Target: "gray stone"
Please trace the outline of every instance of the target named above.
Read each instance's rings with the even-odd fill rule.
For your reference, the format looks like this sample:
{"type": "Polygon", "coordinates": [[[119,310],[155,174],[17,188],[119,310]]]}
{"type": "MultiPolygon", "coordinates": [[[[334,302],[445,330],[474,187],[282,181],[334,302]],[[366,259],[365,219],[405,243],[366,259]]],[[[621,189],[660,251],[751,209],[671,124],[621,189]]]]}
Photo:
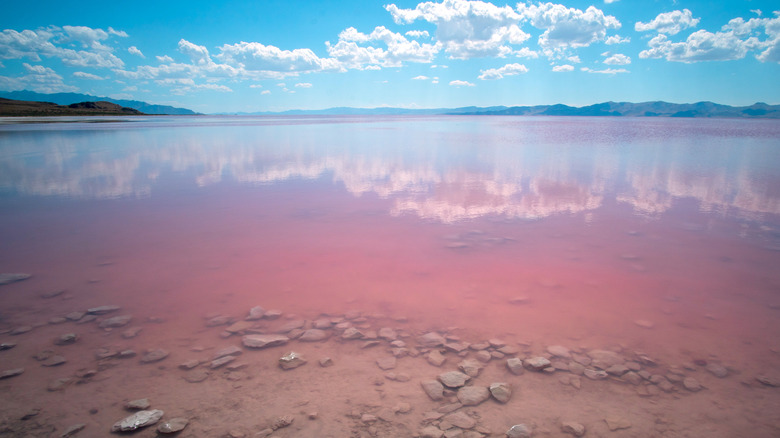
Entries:
{"type": "Polygon", "coordinates": [[[550,366],[551,362],[545,357],[537,356],[539,357],[534,357],[527,359],[523,362],[525,367],[530,370],[536,371],[540,371],[550,366]]]}
{"type": "Polygon", "coordinates": [[[201,382],[205,380],[209,377],[209,372],[204,369],[196,369],[191,371],[184,376],[185,380],[190,383],[197,383],[201,382]]]}
{"type": "Polygon", "coordinates": [[[528,426],[524,424],[518,424],[512,426],[506,433],[506,438],[531,438],[532,434],[532,429],[528,426]]]}
{"type": "Polygon", "coordinates": [[[262,319],[265,314],[265,309],[260,306],[256,306],[252,307],[249,311],[248,316],[244,319],[248,321],[253,321],[257,320],[262,319]]]}
{"type": "Polygon", "coordinates": [[[307,363],[301,354],[295,352],[291,352],[281,357],[278,361],[279,366],[284,370],[288,370],[296,368],[301,366],[307,363]]]}
{"type": "Polygon", "coordinates": [[[142,410],[119,421],[112,426],[111,432],[127,432],[136,430],[156,423],[160,420],[164,413],[162,410],[142,410]]]}
{"type": "Polygon", "coordinates": [[[465,406],[475,406],[480,404],[490,398],[490,392],[487,387],[477,386],[465,386],[458,389],[457,396],[458,400],[465,406]]]}
{"type": "Polygon", "coordinates": [[[63,356],[59,355],[54,355],[50,357],[41,362],[41,365],[47,367],[53,367],[62,365],[66,363],[67,362],[65,358],[63,356]]]}
{"type": "Polygon", "coordinates": [[[592,350],[588,352],[588,355],[591,359],[591,365],[595,367],[600,369],[605,370],[609,368],[614,365],[623,364],[625,361],[623,357],[619,354],[615,352],[606,350],[592,350]]]}
{"type": "Polygon", "coordinates": [[[54,344],[57,345],[67,345],[75,343],[78,339],[80,337],[74,333],[68,333],[60,336],[54,340],[54,344]]]}
{"type": "Polygon", "coordinates": [[[115,316],[104,320],[99,323],[99,327],[104,328],[116,328],[124,326],[128,324],[132,320],[132,315],[118,315],[120,316],[115,316]]]}
{"type": "Polygon", "coordinates": [[[524,368],[522,360],[518,358],[509,358],[506,362],[507,367],[512,374],[519,375],[523,373],[524,368]]]}
{"type": "Polygon", "coordinates": [[[135,337],[144,329],[141,327],[132,327],[125,330],[121,333],[121,336],[126,339],[136,338],[135,337]]]}
{"type": "Polygon", "coordinates": [[[86,312],[78,311],[73,311],[75,312],[71,312],[66,315],[65,316],[66,319],[73,321],[77,321],[84,317],[86,314],[86,312]]]}
{"type": "Polygon", "coordinates": [[[705,369],[715,376],[719,378],[723,378],[727,377],[729,373],[728,369],[721,365],[717,363],[708,363],[705,369]]]}
{"type": "Polygon", "coordinates": [[[608,376],[607,372],[602,370],[596,370],[589,368],[588,368],[584,370],[584,376],[592,380],[602,380],[607,378],[608,376]]]}
{"type": "Polygon", "coordinates": [[[458,388],[463,386],[471,378],[465,374],[458,371],[451,371],[443,373],[438,376],[438,380],[445,386],[452,388],[458,388]]]}
{"type": "Polygon", "coordinates": [[[471,377],[477,377],[480,373],[482,369],[482,363],[476,360],[472,359],[465,359],[458,364],[458,368],[467,375],[471,377]]]}
{"type": "Polygon", "coordinates": [[[757,377],[756,375],[756,380],[760,383],[766,386],[775,387],[780,387],[780,379],[779,379],[775,377],[764,375],[758,375],[757,377]]]}
{"type": "Polygon", "coordinates": [[[438,381],[434,380],[421,381],[421,386],[428,396],[434,401],[438,401],[444,398],[443,394],[444,388],[442,384],[438,381]]]}
{"type": "Polygon", "coordinates": [[[572,422],[568,421],[561,424],[561,430],[566,433],[573,435],[577,437],[580,437],[584,435],[586,431],[585,426],[581,424],[576,422],[572,422]]]}
{"type": "Polygon", "coordinates": [[[329,367],[333,365],[333,362],[331,358],[329,357],[325,357],[318,360],[319,364],[321,367],[329,367]]]}
{"type": "Polygon", "coordinates": [[[161,349],[155,349],[149,351],[141,357],[141,363],[152,363],[160,361],[164,359],[169,355],[168,351],[161,349]]]}
{"type": "Polygon", "coordinates": [[[490,352],[484,350],[480,350],[475,354],[475,358],[481,362],[485,363],[489,362],[492,358],[490,352]]]}
{"type": "Polygon", "coordinates": [[[631,428],[632,426],[631,422],[624,418],[615,416],[613,417],[608,417],[604,419],[610,431],[614,431],[618,430],[631,428]]]}
{"type": "Polygon", "coordinates": [[[10,343],[0,343],[0,351],[8,350],[9,349],[14,348],[17,344],[12,342],[10,343]]]}
{"type": "Polygon", "coordinates": [[[149,408],[151,404],[148,398],[144,398],[142,399],[138,399],[126,402],[123,408],[130,410],[145,410],[149,408]]]}
{"type": "Polygon", "coordinates": [[[255,324],[251,321],[242,320],[244,321],[237,321],[225,328],[225,332],[232,334],[242,334],[255,326],[255,324]]]}
{"type": "Polygon", "coordinates": [[[419,435],[420,438],[441,438],[444,436],[444,432],[442,430],[435,426],[430,425],[425,427],[420,430],[419,435]]]}
{"type": "Polygon", "coordinates": [[[60,435],[61,438],[65,438],[73,436],[82,430],[86,427],[86,424],[82,423],[78,423],[70,426],[60,435]]]}
{"type": "Polygon", "coordinates": [[[235,346],[230,346],[217,351],[212,358],[213,360],[221,358],[225,356],[235,356],[240,355],[244,352],[239,347],[235,346]]]}
{"type": "Polygon", "coordinates": [[[23,373],[24,372],[24,368],[16,368],[14,369],[10,369],[0,372],[0,380],[9,378],[17,376],[23,373]]]}
{"type": "Polygon", "coordinates": [[[301,329],[306,325],[306,321],[302,319],[297,319],[295,320],[291,320],[277,328],[274,332],[281,334],[287,333],[295,329],[301,329]]]}
{"type": "Polygon", "coordinates": [[[245,347],[259,349],[282,345],[286,344],[290,340],[287,336],[276,334],[252,334],[242,336],[242,343],[245,347]]]}
{"type": "Polygon", "coordinates": [[[567,359],[571,358],[571,354],[569,349],[563,346],[557,345],[547,346],[547,352],[552,355],[558,357],[567,359]]]}
{"type": "Polygon", "coordinates": [[[22,326],[16,327],[9,332],[10,335],[20,335],[29,332],[33,329],[33,327],[28,325],[24,325],[26,326],[22,326]]]}
{"type": "Polygon", "coordinates": [[[639,385],[642,381],[643,380],[641,376],[635,372],[631,371],[630,371],[625,374],[622,377],[623,380],[630,383],[634,385],[639,385]]]}
{"type": "Polygon", "coordinates": [[[120,307],[115,305],[103,305],[105,306],[100,306],[87,309],[88,314],[96,315],[100,315],[120,310],[120,307]]]}
{"type": "Polygon", "coordinates": [[[434,332],[429,332],[419,337],[419,343],[424,347],[437,347],[442,346],[446,343],[446,339],[438,333],[434,332]]]}
{"type": "Polygon", "coordinates": [[[210,369],[217,369],[230,363],[236,360],[236,356],[227,355],[214,360],[209,364],[210,369]]]}
{"type": "Polygon", "coordinates": [[[438,350],[434,349],[426,356],[427,362],[434,366],[439,367],[446,361],[446,357],[438,350]]]}
{"type": "Polygon", "coordinates": [[[314,329],[309,329],[304,331],[302,335],[297,339],[304,342],[315,342],[324,340],[328,338],[328,332],[321,329],[312,328],[314,329]]]}
{"type": "Polygon", "coordinates": [[[12,283],[25,280],[31,277],[31,274],[21,273],[0,273],[0,285],[3,285],[12,283]]]}
{"type": "Polygon", "coordinates": [[[492,383],[489,387],[490,394],[498,401],[501,403],[507,403],[511,397],[512,392],[509,384],[501,382],[499,383],[492,383]]]}
{"type": "Polygon", "coordinates": [[[213,327],[231,324],[235,320],[231,317],[226,315],[219,315],[210,318],[206,321],[205,325],[208,327],[213,327]]]}
{"type": "Polygon", "coordinates": [[[441,419],[448,422],[454,426],[463,429],[470,429],[476,426],[477,423],[475,419],[471,417],[462,411],[458,411],[445,416],[441,419]]]}
{"type": "Polygon", "coordinates": [[[158,425],[157,430],[158,433],[165,434],[175,433],[180,431],[184,429],[188,424],[188,419],[180,417],[176,417],[163,422],[158,425]]]}
{"type": "Polygon", "coordinates": [[[396,368],[397,360],[396,358],[391,356],[392,357],[388,357],[377,359],[376,362],[377,366],[381,369],[384,370],[388,370],[396,368]]]}
{"type": "Polygon", "coordinates": [[[395,330],[391,328],[385,327],[379,329],[378,333],[378,337],[384,339],[388,341],[394,341],[396,340],[398,336],[395,330]]]}
{"type": "Polygon", "coordinates": [[[619,364],[617,364],[610,367],[605,370],[608,374],[613,375],[618,377],[622,376],[630,370],[625,365],[619,364]]]}
{"type": "Polygon", "coordinates": [[[683,386],[688,390],[694,392],[696,392],[702,389],[702,385],[695,378],[691,377],[687,377],[683,379],[683,386]]]}
{"type": "Polygon", "coordinates": [[[277,319],[281,316],[283,312],[279,310],[275,309],[270,309],[272,310],[267,310],[263,316],[264,319],[274,320],[277,319]]]}
{"type": "Polygon", "coordinates": [[[349,327],[342,333],[341,338],[347,340],[352,340],[359,339],[363,337],[363,333],[361,331],[354,327],[349,327]]]}

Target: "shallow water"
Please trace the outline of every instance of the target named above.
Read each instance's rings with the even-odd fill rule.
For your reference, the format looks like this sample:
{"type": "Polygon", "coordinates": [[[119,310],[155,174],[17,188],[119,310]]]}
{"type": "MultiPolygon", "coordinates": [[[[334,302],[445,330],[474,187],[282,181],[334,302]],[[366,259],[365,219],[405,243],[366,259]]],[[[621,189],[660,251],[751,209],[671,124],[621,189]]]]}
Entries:
{"type": "Polygon", "coordinates": [[[191,418],[190,436],[222,436],[232,431],[251,436],[264,426],[239,415],[242,411],[301,417],[273,436],[410,436],[427,423],[422,415],[438,406],[420,390],[418,381],[455,367],[456,354],[439,370],[421,358],[403,357],[398,362],[413,378],[406,386],[376,385],[374,358],[389,354],[386,346],[361,349],[343,341],[289,346],[314,355],[330,355],[337,365],[320,369],[315,361],[284,374],[273,366],[286,347],[242,354],[250,363],[244,377],[216,377],[195,385],[184,381],[176,365],[198,353],[240,343],[240,336],[221,338],[219,328],[204,327],[204,317],[225,314],[241,320],[252,306],[283,310],[283,320],[360,312],[365,329],[393,326],[412,339],[431,329],[472,343],[498,337],[519,348],[526,357],[546,354],[546,346],[561,344],[581,352],[607,348],[629,357],[639,351],[653,357],[662,375],[694,362],[723,364],[731,374],[721,380],[700,367],[685,370],[706,388],[694,393],[678,385],[669,393],[637,395],[633,384],[585,380],[577,391],[544,374],[509,375],[498,359],[490,362],[483,377],[508,380],[517,388],[510,404],[485,403],[470,409],[486,432],[500,437],[514,423],[532,423],[538,436],[558,436],[562,419],[575,418],[595,436],[772,436],[780,434],[780,389],[757,382],[756,376],[780,376],[780,122],[759,120],[455,117],[166,117],[115,119],[74,119],[67,123],[0,123],[0,272],[30,272],[31,279],[0,286],[0,342],[18,342],[15,348],[0,352],[1,370],[24,367],[26,373],[0,382],[9,428],[41,437],[80,422],[104,431],[124,415],[122,401],[154,394],[171,411],[191,418]],[[139,350],[166,347],[172,354],[162,365],[139,365],[136,358],[101,370],[93,381],[56,392],[45,391],[49,381],[95,365],[94,349],[108,345],[139,350]],[[94,324],[48,324],[50,318],[105,304],[119,305],[143,330],[137,338],[125,339],[94,324]],[[376,414],[388,400],[408,400],[414,409],[395,421],[365,422],[352,411],[376,414]],[[45,347],[64,353],[70,362],[58,368],[42,368],[31,356],[45,347]],[[51,338],[74,331],[82,338],[72,346],[52,348],[51,338]],[[631,419],[631,428],[611,431],[603,419],[610,414],[631,419]],[[41,407],[39,430],[17,419],[33,407],[41,407]],[[16,337],[7,332],[25,324],[36,328],[16,337]],[[302,412],[316,405],[317,419],[309,420],[302,412]],[[47,300],[40,294],[62,289],[67,292],[47,300]]]}

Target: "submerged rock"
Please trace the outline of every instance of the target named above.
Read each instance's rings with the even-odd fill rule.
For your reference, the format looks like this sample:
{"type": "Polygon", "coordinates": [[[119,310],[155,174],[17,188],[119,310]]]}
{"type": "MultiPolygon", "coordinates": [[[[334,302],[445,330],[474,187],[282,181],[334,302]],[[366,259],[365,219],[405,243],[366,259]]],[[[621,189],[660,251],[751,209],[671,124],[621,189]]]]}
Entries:
{"type": "Polygon", "coordinates": [[[60,436],[61,438],[65,438],[73,436],[77,433],[84,429],[87,425],[83,423],[78,423],[80,424],[76,424],[72,425],[65,430],[60,436]]]}
{"type": "Polygon", "coordinates": [[[458,388],[464,386],[467,381],[470,380],[470,376],[467,375],[458,371],[452,371],[443,373],[438,376],[438,380],[445,386],[452,388],[458,388]]]}
{"type": "Polygon", "coordinates": [[[255,306],[249,310],[249,313],[245,320],[250,321],[258,320],[262,319],[265,314],[265,309],[260,306],[255,306]]]}
{"type": "Polygon", "coordinates": [[[100,315],[116,311],[120,309],[120,307],[116,305],[104,305],[87,309],[88,314],[96,315],[100,315]]]}
{"type": "Polygon", "coordinates": [[[144,398],[142,399],[138,399],[126,402],[124,408],[128,410],[145,410],[149,408],[151,404],[148,398],[144,398]]]}
{"type": "Polygon", "coordinates": [[[547,358],[539,356],[540,357],[534,357],[527,359],[523,362],[525,367],[530,370],[537,371],[541,371],[551,365],[551,362],[547,358]]]}
{"type": "Polygon", "coordinates": [[[585,426],[581,424],[576,422],[572,422],[568,421],[561,424],[561,430],[566,433],[573,435],[577,437],[580,437],[584,435],[586,431],[585,426]]]}
{"type": "Polygon", "coordinates": [[[0,380],[9,378],[17,376],[23,373],[24,372],[24,368],[16,368],[14,369],[10,369],[0,372],[0,380]]]}
{"type": "Polygon", "coordinates": [[[163,434],[169,434],[178,432],[184,429],[188,424],[188,419],[180,417],[176,417],[159,424],[157,428],[157,432],[163,434]]]}
{"type": "Polygon", "coordinates": [[[444,345],[446,343],[446,339],[438,333],[434,332],[429,332],[419,337],[420,344],[425,347],[436,347],[444,345]]]}
{"type": "Polygon", "coordinates": [[[324,340],[328,338],[328,333],[324,330],[314,328],[316,329],[309,329],[303,332],[303,334],[297,339],[304,342],[315,342],[324,340]]]}
{"type": "Polygon", "coordinates": [[[489,388],[490,393],[495,399],[501,403],[507,403],[511,397],[511,388],[508,383],[499,382],[501,383],[492,383],[489,388]]]}
{"type": "Polygon", "coordinates": [[[516,358],[511,358],[507,359],[506,364],[507,367],[512,374],[518,375],[523,374],[524,367],[522,359],[516,358]]]}
{"type": "Polygon", "coordinates": [[[78,339],[80,337],[74,333],[68,333],[60,336],[54,340],[54,344],[57,345],[67,345],[75,343],[78,339]]]}
{"type": "Polygon", "coordinates": [[[425,393],[434,401],[438,401],[443,399],[444,397],[443,393],[444,389],[443,385],[439,381],[433,380],[427,380],[421,382],[421,386],[425,393]]]}
{"type": "Polygon", "coordinates": [[[286,344],[290,340],[287,336],[276,334],[253,334],[251,335],[246,335],[242,337],[242,343],[245,347],[258,349],[282,345],[286,344]]]}
{"type": "Polygon", "coordinates": [[[291,352],[281,357],[278,361],[279,366],[284,370],[288,370],[296,368],[301,366],[307,363],[303,356],[295,352],[291,352]]]}
{"type": "Polygon", "coordinates": [[[169,355],[168,351],[161,349],[155,349],[149,351],[141,357],[141,363],[151,363],[160,361],[164,359],[169,355]]]}
{"type": "Polygon", "coordinates": [[[25,280],[31,277],[31,274],[21,273],[0,273],[0,285],[3,285],[25,280]]]}
{"type": "Polygon", "coordinates": [[[116,328],[124,326],[128,324],[132,320],[132,315],[120,315],[114,317],[108,318],[104,320],[99,323],[99,327],[104,328],[116,328]]]}
{"type": "Polygon", "coordinates": [[[142,410],[119,421],[112,426],[111,432],[127,432],[136,430],[157,423],[163,416],[164,412],[160,410],[142,410]]]}
{"type": "Polygon", "coordinates": [[[458,400],[465,406],[475,406],[480,404],[490,398],[490,392],[487,387],[477,386],[465,386],[458,389],[457,396],[458,400]]]}
{"type": "Polygon", "coordinates": [[[518,424],[512,426],[506,433],[506,438],[530,438],[532,435],[532,429],[528,426],[524,424],[518,424]]]}

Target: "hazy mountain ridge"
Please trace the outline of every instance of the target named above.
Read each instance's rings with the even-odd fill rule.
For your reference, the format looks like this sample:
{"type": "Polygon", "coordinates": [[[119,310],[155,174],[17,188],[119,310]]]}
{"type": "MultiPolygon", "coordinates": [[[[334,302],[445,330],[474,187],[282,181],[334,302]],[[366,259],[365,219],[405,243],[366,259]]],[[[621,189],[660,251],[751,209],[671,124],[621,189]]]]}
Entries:
{"type": "Polygon", "coordinates": [[[61,105],[68,105],[76,103],[91,101],[92,102],[101,101],[114,103],[123,107],[135,109],[145,114],[158,115],[194,115],[199,114],[191,110],[172,106],[151,104],[143,101],[114,99],[106,97],[99,97],[85,94],[75,93],[61,93],[45,94],[26,90],[20,91],[0,91],[0,97],[8,99],[23,101],[45,102],[49,102],[61,105]]]}
{"type": "Polygon", "coordinates": [[[607,102],[581,107],[574,107],[562,104],[533,106],[519,106],[496,110],[481,110],[465,113],[471,115],[500,115],[575,116],[651,117],[700,117],[723,118],[765,118],[780,119],[780,105],[770,105],[760,102],[749,106],[737,107],[709,102],[700,102],[689,104],[677,104],[660,101],[638,103],[624,102],[607,102]]]}

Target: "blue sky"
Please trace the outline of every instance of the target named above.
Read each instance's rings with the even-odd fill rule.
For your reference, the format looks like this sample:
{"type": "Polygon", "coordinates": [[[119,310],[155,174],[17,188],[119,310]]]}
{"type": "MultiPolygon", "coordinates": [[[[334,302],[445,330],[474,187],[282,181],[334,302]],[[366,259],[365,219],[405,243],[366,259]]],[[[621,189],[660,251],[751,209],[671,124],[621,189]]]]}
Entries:
{"type": "Polygon", "coordinates": [[[318,109],[338,106],[371,107],[387,106],[429,108],[467,106],[565,104],[579,106],[606,101],[638,101],[661,100],[682,103],[706,100],[735,105],[748,105],[757,101],[780,104],[780,6],[776,1],[618,0],[507,3],[459,0],[374,2],[366,0],[320,1],[138,1],[129,2],[83,1],[73,3],[58,1],[4,2],[0,28],[0,91],[27,89],[40,92],[76,92],[186,107],[201,112],[275,111],[290,109],[318,109]]]}

